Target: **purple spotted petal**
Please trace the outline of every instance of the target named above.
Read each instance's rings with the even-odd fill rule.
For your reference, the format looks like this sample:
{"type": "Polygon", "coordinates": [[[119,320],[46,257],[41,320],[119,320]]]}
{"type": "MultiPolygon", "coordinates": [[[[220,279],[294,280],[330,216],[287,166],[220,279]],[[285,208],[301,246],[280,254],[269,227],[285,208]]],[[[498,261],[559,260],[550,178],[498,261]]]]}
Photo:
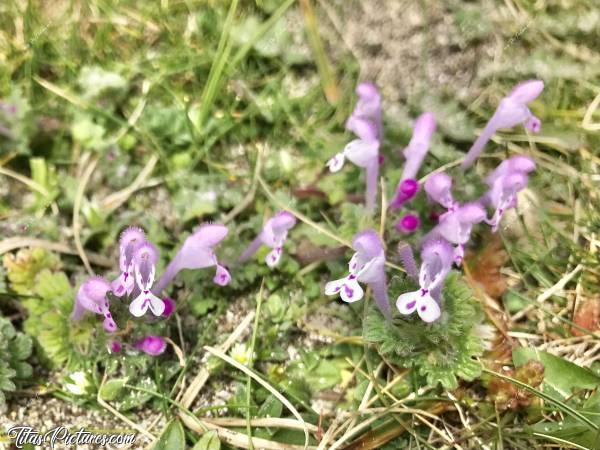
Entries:
{"type": "Polygon", "coordinates": [[[226,286],[231,280],[231,276],[228,270],[223,266],[219,264],[217,264],[217,268],[215,276],[213,279],[213,282],[218,285],[222,286],[226,286]]]}

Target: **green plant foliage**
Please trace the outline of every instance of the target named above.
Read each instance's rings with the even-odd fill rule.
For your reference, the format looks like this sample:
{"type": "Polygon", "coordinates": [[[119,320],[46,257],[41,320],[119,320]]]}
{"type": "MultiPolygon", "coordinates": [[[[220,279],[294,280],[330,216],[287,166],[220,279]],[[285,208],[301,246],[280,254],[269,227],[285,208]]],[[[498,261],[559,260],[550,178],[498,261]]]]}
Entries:
{"type": "Polygon", "coordinates": [[[32,376],[32,368],[27,361],[32,352],[32,341],[30,337],[16,330],[10,321],[4,317],[0,317],[0,411],[5,407],[5,392],[9,392],[14,391],[19,383],[32,376]]]}
{"type": "MultiPolygon", "coordinates": [[[[483,316],[470,290],[456,272],[452,272],[447,279],[442,298],[443,305],[441,318],[432,324],[426,324],[417,317],[395,317],[392,322],[387,321],[375,307],[370,307],[364,323],[364,340],[374,345],[381,355],[402,367],[414,367],[418,373],[426,378],[428,384],[435,385],[439,383],[446,389],[455,389],[458,385],[458,378],[473,380],[481,374],[480,364],[474,358],[482,354],[481,338],[476,335],[475,326],[481,322],[483,316]]],[[[407,279],[398,277],[393,279],[390,285],[390,296],[393,300],[401,293],[416,289],[416,285],[407,279]]]]}
{"type": "Polygon", "coordinates": [[[60,260],[57,255],[41,248],[21,249],[15,254],[8,253],[4,255],[3,262],[11,288],[16,292],[23,295],[32,295],[36,285],[35,279],[40,272],[45,269],[57,270],[60,266],[60,260]]]}
{"type": "Polygon", "coordinates": [[[537,349],[521,347],[513,351],[512,355],[515,366],[521,366],[530,360],[541,361],[544,367],[544,373],[543,390],[548,394],[560,400],[569,399],[578,391],[586,389],[596,389],[600,384],[600,377],[587,368],[584,368],[562,358],[537,349]]]}
{"type": "Polygon", "coordinates": [[[169,423],[156,443],[152,448],[154,450],[185,450],[186,446],[185,439],[185,435],[182,424],[178,420],[174,420],[169,423]]]}
{"type": "Polygon", "coordinates": [[[69,319],[74,305],[75,294],[64,272],[52,272],[46,269],[39,273],[35,279],[33,297],[24,300],[23,304],[28,312],[28,317],[25,322],[25,331],[36,339],[44,359],[52,366],[56,367],[60,366],[75,367],[79,366],[85,356],[89,356],[93,352],[91,347],[93,343],[92,334],[94,327],[90,320],[85,320],[75,323],[69,319]]]}

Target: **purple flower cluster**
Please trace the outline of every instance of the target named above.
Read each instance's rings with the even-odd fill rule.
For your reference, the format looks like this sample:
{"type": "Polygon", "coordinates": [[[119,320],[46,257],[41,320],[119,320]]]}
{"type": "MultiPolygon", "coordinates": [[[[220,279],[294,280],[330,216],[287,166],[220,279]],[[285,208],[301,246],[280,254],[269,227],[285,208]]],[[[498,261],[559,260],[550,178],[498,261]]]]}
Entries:
{"type": "MultiPolygon", "coordinates": [[[[465,246],[470,240],[472,230],[475,225],[484,222],[490,225],[493,232],[497,231],[502,216],[508,209],[516,207],[518,193],[527,186],[529,173],[536,169],[535,163],[530,157],[519,155],[505,160],[487,176],[485,181],[489,188],[482,198],[462,204],[455,199],[452,191],[453,179],[444,172],[429,174],[423,187],[430,203],[435,203],[446,210],[441,214],[436,214],[437,224],[423,237],[421,245],[421,266],[418,270],[410,245],[404,243],[399,250],[400,256],[409,277],[419,284],[419,290],[400,295],[396,301],[397,310],[404,315],[409,315],[416,311],[422,320],[429,323],[438,319],[441,314],[441,291],[445,280],[453,265],[462,265],[465,246]],[[488,219],[487,207],[494,211],[488,219]]],[[[362,282],[372,286],[377,305],[386,317],[390,315],[384,269],[385,260],[383,246],[380,239],[374,231],[369,230],[356,234],[352,247],[357,251],[350,263],[350,274],[345,278],[327,283],[325,293],[329,295],[339,294],[345,302],[352,302],[363,298],[363,291],[358,282],[362,282]],[[369,250],[366,254],[356,247],[356,239],[371,236],[365,243],[369,250]]],[[[463,169],[471,166],[494,132],[501,128],[510,128],[522,123],[531,132],[538,132],[542,126],[540,120],[532,114],[527,104],[539,96],[545,84],[538,80],[530,80],[517,85],[511,94],[503,99],[489,122],[464,159],[463,169]]],[[[419,183],[416,178],[428,151],[436,125],[434,116],[430,113],[422,113],[415,122],[412,138],[403,153],[405,160],[404,170],[389,208],[401,208],[419,192],[419,183]]],[[[362,140],[350,142],[344,151],[344,155],[360,166],[356,161],[372,160],[378,155],[379,139],[376,147],[367,149],[364,138],[365,129],[377,130],[376,136],[381,136],[381,119],[380,98],[371,84],[363,84],[356,90],[360,98],[356,108],[346,126],[358,135],[357,129],[363,134],[362,140]],[[375,99],[370,105],[370,114],[364,114],[367,99],[375,99]],[[350,146],[350,156],[345,153],[350,146]]],[[[421,224],[420,217],[410,213],[404,215],[396,225],[396,230],[405,234],[415,231],[421,224]]],[[[338,155],[327,163],[333,171],[340,168],[339,157],[343,163],[343,156],[338,155]]],[[[370,206],[368,199],[377,194],[369,193],[366,206],[370,206]]]]}
{"type": "MultiPolygon", "coordinates": [[[[452,190],[454,180],[446,173],[431,173],[426,178],[424,189],[429,201],[446,210],[437,217],[437,222],[422,240],[419,268],[408,243],[399,246],[399,254],[407,273],[419,286],[418,290],[401,294],[396,300],[396,307],[402,315],[415,313],[428,324],[441,316],[441,293],[446,278],[454,264],[460,265],[474,226],[482,222],[489,224],[495,233],[505,212],[516,206],[518,193],[527,186],[528,174],[536,169],[534,161],[527,156],[516,156],[502,162],[486,179],[489,189],[479,200],[463,203],[455,200],[452,190]],[[493,211],[488,219],[487,207],[493,211]]],[[[226,266],[218,261],[215,249],[228,235],[228,227],[216,224],[204,224],[187,238],[156,283],[156,269],[159,259],[159,251],[146,237],[142,229],[131,227],[122,232],[119,243],[119,276],[111,282],[99,276],[92,276],[79,287],[72,315],[72,320],[80,320],[86,312],[102,315],[105,332],[117,335],[118,326],[111,312],[111,302],[126,302],[129,314],[137,320],[145,316],[168,317],[175,309],[175,301],[160,295],[183,269],[215,268],[214,283],[223,287],[230,283],[231,276],[226,266]]],[[[366,171],[366,188],[365,201],[367,209],[373,211],[376,205],[377,183],[381,161],[379,150],[383,135],[381,97],[376,87],[370,83],[362,83],[357,87],[358,103],[344,126],[358,137],[326,163],[333,173],[342,169],[346,158],[366,171]]],[[[352,246],[355,252],[349,263],[348,274],[342,278],[326,283],[325,290],[326,295],[339,295],[344,302],[356,302],[364,297],[363,283],[371,288],[377,306],[386,318],[391,319],[392,313],[388,296],[385,268],[385,244],[374,230],[365,230],[354,235],[352,246]]],[[[519,84],[509,96],[502,100],[495,113],[465,158],[463,167],[470,166],[496,130],[522,124],[531,131],[539,132],[540,122],[526,106],[542,92],[544,82],[532,80],[519,84]]],[[[416,196],[420,189],[417,175],[427,155],[436,126],[434,115],[426,111],[416,119],[411,140],[402,153],[405,160],[403,172],[389,207],[393,209],[402,208],[416,196]]],[[[266,221],[260,232],[239,257],[239,262],[250,260],[263,245],[270,248],[264,262],[272,269],[280,262],[288,232],[296,225],[296,218],[288,211],[280,211],[266,221]]],[[[148,335],[137,338],[129,347],[154,356],[162,354],[166,348],[166,341],[162,336],[148,335]]],[[[397,231],[406,234],[416,231],[421,226],[421,219],[413,213],[405,213],[396,225],[397,231]]],[[[111,353],[121,352],[123,344],[116,338],[108,345],[111,353]]]]}
{"type": "MultiPolygon", "coordinates": [[[[119,243],[119,276],[111,282],[99,276],[94,276],[86,280],[79,288],[71,318],[76,321],[81,319],[87,311],[104,317],[103,326],[107,333],[117,333],[118,326],[110,310],[112,302],[127,301],[129,313],[135,318],[141,318],[147,315],[158,317],[169,317],[176,308],[175,302],[169,297],[161,297],[161,294],[183,269],[192,269],[215,268],[214,284],[225,286],[231,282],[231,276],[226,266],[220,263],[214,249],[228,235],[228,227],[217,224],[204,224],[188,237],[155,284],[156,268],[159,258],[159,253],[156,247],[147,240],[142,229],[134,227],[127,228],[121,235],[119,243]]],[[[273,249],[265,259],[267,265],[273,268],[279,262],[288,231],[297,223],[295,217],[286,211],[280,211],[266,222],[261,232],[242,255],[240,261],[248,260],[263,244],[273,249]]],[[[154,356],[161,354],[166,348],[166,341],[162,336],[150,335],[136,340],[130,347],[154,356]]],[[[110,353],[119,353],[123,344],[116,338],[109,345],[110,353]]]]}
{"type": "MultiPolygon", "coordinates": [[[[118,327],[110,311],[111,302],[122,301],[128,302],[129,313],[136,318],[141,318],[149,312],[156,317],[167,317],[175,310],[175,303],[171,298],[159,298],[162,291],[182,269],[216,267],[215,284],[227,285],[231,278],[227,269],[218,263],[214,248],[227,234],[227,229],[224,225],[207,224],[199,227],[197,231],[187,238],[184,244],[169,265],[158,282],[154,284],[159,253],[155,246],[146,240],[144,232],[140,228],[130,227],[121,234],[119,247],[120,251],[119,265],[120,275],[110,283],[102,277],[94,276],[86,280],[79,288],[71,318],[76,321],[81,319],[86,312],[102,315],[104,329],[109,333],[117,333],[118,327]]],[[[131,347],[155,356],[163,352],[166,347],[166,341],[160,336],[146,336],[136,341],[131,347]]],[[[110,343],[110,351],[114,353],[122,349],[121,341],[115,340],[110,343]]]]}

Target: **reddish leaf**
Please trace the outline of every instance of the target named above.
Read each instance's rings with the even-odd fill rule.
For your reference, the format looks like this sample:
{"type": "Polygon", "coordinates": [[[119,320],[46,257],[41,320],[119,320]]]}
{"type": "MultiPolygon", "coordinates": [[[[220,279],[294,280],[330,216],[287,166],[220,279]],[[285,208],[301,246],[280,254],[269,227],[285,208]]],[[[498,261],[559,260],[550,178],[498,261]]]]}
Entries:
{"type": "MultiPolygon", "coordinates": [[[[593,332],[599,329],[600,321],[600,298],[593,298],[585,300],[578,308],[574,316],[573,322],[580,327],[592,332],[593,332]]],[[[576,336],[582,336],[586,333],[575,327],[572,327],[572,333],[576,336]]]]}

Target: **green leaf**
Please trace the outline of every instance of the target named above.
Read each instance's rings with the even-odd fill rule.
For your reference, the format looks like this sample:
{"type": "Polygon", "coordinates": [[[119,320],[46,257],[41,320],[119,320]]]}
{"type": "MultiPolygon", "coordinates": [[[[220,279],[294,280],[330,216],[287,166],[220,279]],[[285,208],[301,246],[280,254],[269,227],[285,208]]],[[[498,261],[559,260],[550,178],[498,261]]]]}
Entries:
{"type": "Polygon", "coordinates": [[[100,397],[104,400],[109,401],[113,401],[118,399],[122,392],[124,386],[128,380],[127,378],[122,378],[118,379],[113,379],[106,382],[101,388],[99,392],[100,397]]]}
{"type": "Polygon", "coordinates": [[[212,430],[207,432],[203,434],[201,438],[194,446],[192,450],[220,450],[221,446],[217,431],[212,430]]]}
{"type": "Polygon", "coordinates": [[[29,336],[21,334],[16,337],[13,342],[12,349],[12,354],[15,359],[20,360],[25,360],[31,355],[32,351],[32,340],[29,336]]]}
{"type": "Polygon", "coordinates": [[[258,417],[277,418],[281,416],[283,410],[283,406],[281,402],[277,398],[272,395],[269,395],[260,407],[257,414],[258,417]]]}
{"type": "Polygon", "coordinates": [[[153,448],[153,450],[185,450],[185,436],[183,428],[181,424],[178,420],[172,420],[165,428],[163,432],[153,448]]]}
{"type": "Polygon", "coordinates": [[[574,391],[582,389],[594,389],[600,386],[600,378],[591,371],[549,353],[529,348],[517,348],[513,353],[513,363],[517,366],[523,365],[530,360],[536,360],[541,361],[545,368],[543,385],[546,391],[550,396],[554,393],[564,399],[571,397],[574,391]]]}

